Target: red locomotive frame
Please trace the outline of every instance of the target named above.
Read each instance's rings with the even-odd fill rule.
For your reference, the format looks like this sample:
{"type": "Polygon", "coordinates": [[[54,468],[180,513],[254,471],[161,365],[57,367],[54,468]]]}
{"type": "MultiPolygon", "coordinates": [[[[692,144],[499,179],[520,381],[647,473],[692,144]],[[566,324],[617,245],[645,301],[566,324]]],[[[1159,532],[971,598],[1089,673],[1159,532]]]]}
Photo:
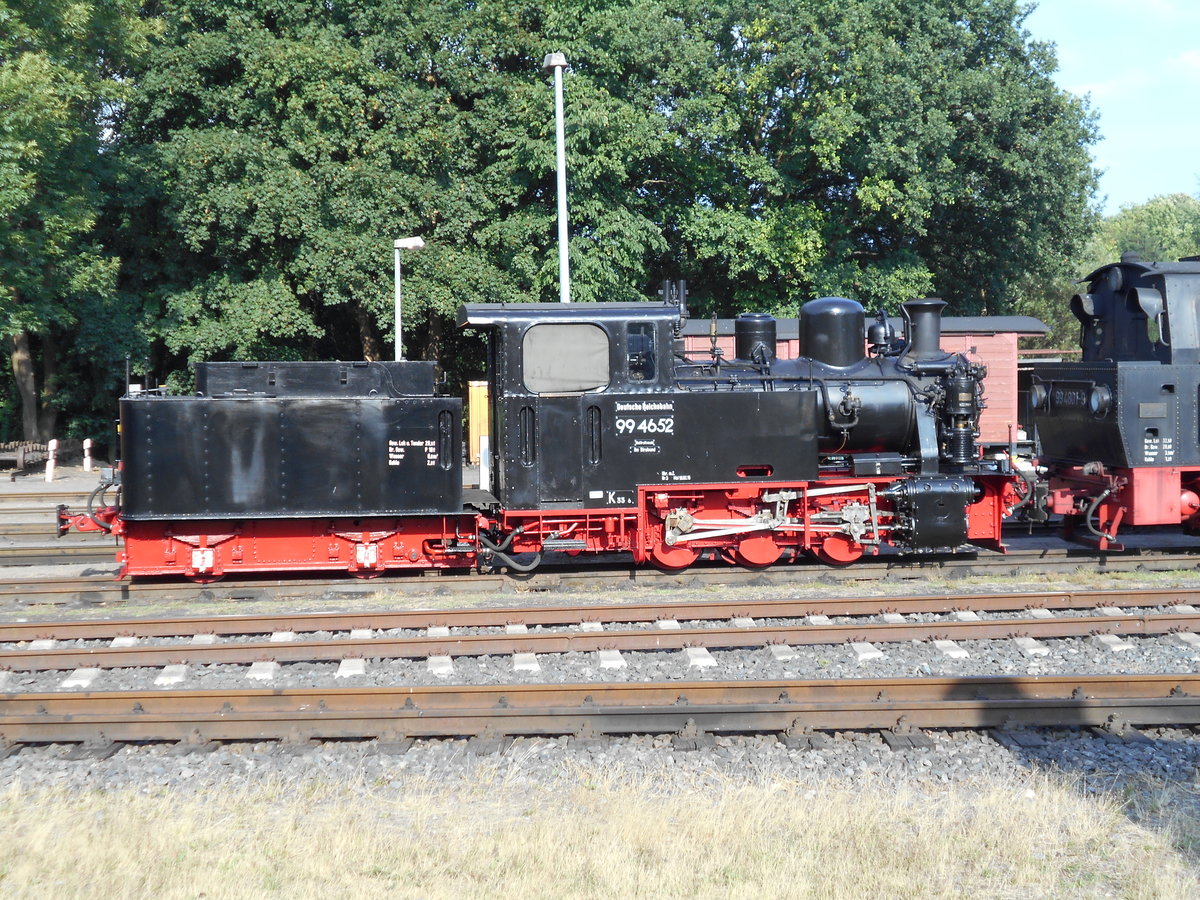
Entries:
{"type": "MultiPolygon", "coordinates": [[[[123,539],[120,576],[179,576],[208,581],[229,574],[256,574],[286,571],[342,571],[361,576],[375,576],[387,571],[460,570],[504,564],[514,556],[557,550],[572,554],[628,553],[636,564],[648,563],[664,569],[684,569],[705,555],[752,568],[811,556],[834,565],[847,564],[900,541],[902,527],[888,501],[878,497],[895,478],[832,478],[814,482],[763,484],[732,483],[679,486],[640,486],[635,507],[619,509],[509,510],[494,516],[475,514],[349,519],[308,518],[178,522],[122,520],[117,506],[104,507],[90,515],[60,512],[60,530],[107,531],[123,539]],[[867,513],[858,537],[822,519],[856,505],[867,513]],[[503,535],[499,556],[488,548],[488,534],[503,535]]],[[[978,479],[979,498],[967,507],[967,537],[971,543],[1001,551],[1001,525],[1019,499],[1013,477],[993,476],[978,479]]]]}

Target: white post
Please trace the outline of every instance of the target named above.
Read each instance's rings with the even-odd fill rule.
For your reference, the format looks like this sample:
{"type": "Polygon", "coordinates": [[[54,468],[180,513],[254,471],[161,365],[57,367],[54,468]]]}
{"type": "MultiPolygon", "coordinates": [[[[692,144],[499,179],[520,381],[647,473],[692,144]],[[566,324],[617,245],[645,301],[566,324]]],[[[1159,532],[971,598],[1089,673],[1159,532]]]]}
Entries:
{"type": "Polygon", "coordinates": [[[479,441],[480,465],[479,476],[479,487],[481,491],[490,492],[490,456],[489,437],[486,435],[481,435],[479,441]]]}
{"type": "Polygon", "coordinates": [[[570,303],[570,283],[568,249],[568,222],[566,176],[563,86],[563,70],[568,64],[564,53],[556,52],[547,55],[544,59],[543,69],[554,69],[555,89],[556,138],[558,220],[559,257],[560,275],[560,303],[570,303]]]}
{"type": "Polygon", "coordinates": [[[56,458],[58,447],[58,443],[57,439],[51,439],[48,444],[48,458],[46,463],[45,482],[49,483],[54,481],[56,465],[56,458]]]}
{"type": "Polygon", "coordinates": [[[91,438],[83,440],[83,471],[90,473],[92,470],[92,456],[91,454],[93,443],[91,438]]]}
{"type": "Polygon", "coordinates": [[[399,361],[403,360],[402,343],[402,295],[401,284],[402,280],[401,251],[397,241],[394,250],[394,329],[395,342],[394,360],[399,361]]]}
{"type": "Polygon", "coordinates": [[[401,250],[405,249],[414,250],[424,248],[425,242],[419,237],[396,239],[394,243],[394,317],[395,325],[395,344],[394,361],[403,361],[402,338],[402,283],[401,250]]]}

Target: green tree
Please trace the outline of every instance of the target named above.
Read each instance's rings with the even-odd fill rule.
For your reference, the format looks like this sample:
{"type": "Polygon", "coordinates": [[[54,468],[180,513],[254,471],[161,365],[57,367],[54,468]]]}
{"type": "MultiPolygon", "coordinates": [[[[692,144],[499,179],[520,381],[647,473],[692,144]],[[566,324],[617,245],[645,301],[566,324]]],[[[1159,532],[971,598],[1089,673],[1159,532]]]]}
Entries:
{"type": "MultiPolygon", "coordinates": [[[[124,113],[118,147],[127,172],[120,202],[125,231],[127,289],[158,298],[164,347],[179,360],[245,356],[384,356],[391,330],[391,239],[419,233],[428,249],[404,257],[410,351],[445,357],[456,339],[447,326],[461,301],[548,299],[557,283],[554,237],[553,120],[541,57],[578,24],[570,10],[553,23],[551,13],[515,3],[484,3],[473,9],[441,4],[176,1],[162,4],[167,29],[138,74],[138,89],[124,113]]],[[[607,91],[623,70],[618,65],[597,78],[580,71],[571,77],[573,262],[578,300],[640,298],[648,248],[665,251],[656,196],[644,187],[665,134],[651,96],[636,105],[607,91]]]]}
{"type": "Polygon", "coordinates": [[[162,0],[164,32],[135,74],[137,87],[118,124],[122,182],[115,218],[123,225],[123,289],[153,300],[168,367],[189,359],[243,356],[384,356],[391,327],[391,240],[419,233],[428,249],[406,255],[406,322],[414,323],[409,352],[446,359],[460,354],[449,318],[460,301],[553,300],[556,296],[553,117],[545,53],[563,49],[571,64],[566,83],[573,286],[576,301],[643,298],[662,277],[686,276],[702,313],[751,307],[789,313],[812,296],[838,292],[875,305],[937,291],[962,312],[1008,312],[1022,273],[1058,273],[1090,232],[1095,175],[1086,152],[1095,135],[1086,107],[1053,86],[1053,51],[1028,39],[1016,0],[720,0],[531,3],[509,0],[413,5],[387,0],[162,0]]]}
{"type": "Polygon", "coordinates": [[[1054,86],[1052,48],[1032,42],[1020,26],[1024,15],[1017,3],[1000,0],[814,0],[747,4],[736,10],[731,22],[707,20],[717,62],[710,93],[726,101],[715,109],[702,103],[686,131],[714,175],[683,220],[683,232],[708,281],[730,272],[722,292],[740,306],[756,300],[788,309],[817,293],[843,294],[876,304],[936,291],[961,312],[1007,312],[1017,275],[1055,270],[1088,236],[1095,176],[1086,151],[1096,135],[1085,106],[1054,86]]]}
{"type": "Polygon", "coordinates": [[[1124,206],[1117,214],[1105,219],[1096,237],[1088,248],[1091,263],[1099,264],[1115,261],[1124,253],[1137,253],[1143,260],[1168,261],[1200,254],[1200,199],[1183,193],[1155,197],[1142,204],[1124,206]]]}
{"type": "Polygon", "coordinates": [[[1050,333],[1039,343],[1047,347],[1066,348],[1073,346],[1080,325],[1070,312],[1068,298],[1080,289],[1077,282],[1101,266],[1118,261],[1126,253],[1134,253],[1146,261],[1170,261],[1200,254],[1200,199],[1183,193],[1154,197],[1142,204],[1129,204],[1101,221],[1095,234],[1070,262],[1067,276],[1043,281],[1031,276],[1024,280],[1025,286],[1017,305],[1019,312],[1036,316],[1050,326],[1050,333]]]}
{"type": "Polygon", "coordinates": [[[68,2],[64,0],[0,0],[0,332],[8,344],[13,382],[19,397],[22,433],[26,440],[45,440],[54,434],[58,411],[73,400],[86,403],[94,380],[130,331],[115,291],[118,258],[100,243],[95,229],[103,197],[102,179],[108,163],[101,151],[107,116],[118,99],[128,56],[142,45],[150,21],[140,18],[133,2],[68,2]],[[62,378],[64,366],[73,373],[70,379],[62,378]]]}

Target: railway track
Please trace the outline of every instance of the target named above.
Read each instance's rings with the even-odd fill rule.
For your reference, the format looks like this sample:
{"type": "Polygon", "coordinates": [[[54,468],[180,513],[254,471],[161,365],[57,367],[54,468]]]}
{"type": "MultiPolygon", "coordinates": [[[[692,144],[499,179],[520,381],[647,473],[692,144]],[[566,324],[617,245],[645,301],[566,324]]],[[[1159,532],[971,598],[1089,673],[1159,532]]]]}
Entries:
{"type": "Polygon", "coordinates": [[[101,640],[124,636],[146,637],[257,634],[279,632],[348,631],[369,626],[378,631],[398,629],[421,630],[436,626],[456,628],[504,627],[516,623],[531,625],[583,625],[589,622],[656,622],[664,619],[716,621],[737,618],[794,618],[812,616],[880,616],[888,613],[909,614],[949,613],[968,609],[978,612],[1014,612],[1039,609],[1077,610],[1126,607],[1139,608],[1200,605],[1200,588],[1173,588],[1153,590],[1093,590],[957,595],[921,595],[890,597],[649,602],[617,605],[561,605],[443,610],[407,610],[340,613],[335,612],[110,619],[82,621],[0,623],[0,644],[48,638],[59,640],[101,640]]]}
{"type": "Polygon", "coordinates": [[[512,656],[514,670],[539,671],[538,655],[578,653],[596,654],[600,669],[624,668],[623,652],[684,651],[690,668],[715,665],[709,650],[768,651],[777,662],[793,659],[799,646],[848,645],[860,659],[883,655],[874,644],[925,642],[951,658],[968,655],[956,642],[1014,640],[1028,657],[1046,654],[1038,638],[1090,638],[1114,652],[1126,649],[1123,636],[1169,636],[1191,650],[1200,650],[1200,610],[1190,604],[1200,593],[1180,590],[1155,595],[1109,591],[1026,595],[984,595],[971,598],[969,611],[963,598],[933,597],[626,604],[611,606],[556,606],[517,608],[141,619],[0,624],[0,688],[12,689],[13,673],[73,672],[60,685],[61,689],[89,688],[105,669],[157,669],[156,685],[177,685],[195,676],[195,668],[219,665],[250,666],[245,678],[272,680],[282,664],[339,662],[336,678],[364,676],[368,660],[426,660],[430,673],[442,679],[454,675],[453,659],[512,656]]]}
{"type": "MultiPolygon", "coordinates": [[[[1200,675],[1057,675],[1000,677],[661,681],[556,684],[416,684],[367,688],[350,686],[367,665],[393,659],[427,661],[429,672],[450,680],[453,659],[509,657],[518,672],[553,654],[595,653],[601,668],[617,668],[622,652],[675,654],[700,667],[708,650],[767,652],[780,661],[803,646],[922,643],[947,651],[959,642],[1078,637],[1165,636],[1200,651],[1200,590],[1102,591],[832,599],[706,601],[419,611],[294,614],[0,624],[0,718],[0,757],[39,742],[77,743],[102,756],[128,741],[177,741],[180,754],[235,740],[375,739],[394,749],[417,737],[671,733],[693,742],[717,733],[774,732],[792,746],[806,746],[814,731],[878,728],[902,744],[923,728],[1006,728],[1040,726],[1200,725],[1200,675]],[[194,674],[216,667],[246,667],[243,677],[267,679],[287,665],[337,663],[323,678],[336,686],[187,689],[194,674]],[[154,670],[155,690],[90,690],[101,672],[154,670]]],[[[613,564],[584,571],[552,564],[531,575],[461,573],[358,579],[336,578],[269,578],[200,584],[114,581],[116,545],[107,535],[68,543],[51,539],[56,503],[82,503],[80,491],[0,498],[0,563],[13,567],[71,561],[104,567],[90,577],[14,577],[2,592],[26,605],[139,603],[183,596],[245,600],[318,596],[333,599],[403,593],[572,590],[630,586],[779,585],[836,579],[880,581],[989,573],[1054,574],[1085,568],[1109,571],[1194,567],[1200,549],[1146,543],[1123,553],[1099,553],[1039,536],[1015,538],[1009,555],[882,557],[842,570],[804,564],[754,572],[719,565],[668,573],[613,564]]]]}
{"type": "Polygon", "coordinates": [[[779,680],[731,680],[480,685],[446,684],[361,688],[340,686],[384,659],[426,659],[430,672],[450,679],[454,658],[511,656],[514,670],[537,670],[539,654],[596,653],[600,669],[621,667],[623,650],[687,654],[689,666],[705,666],[708,649],[752,649],[784,662],[799,646],[927,641],[951,652],[959,641],[1174,634],[1192,650],[1200,650],[1200,589],[1156,592],[1110,591],[797,600],[712,601],[355,613],[323,613],[0,624],[0,726],[0,756],[32,743],[63,742],[86,745],[78,752],[103,755],[127,741],[178,741],[180,753],[231,740],[376,739],[394,748],[411,738],[436,736],[609,735],[644,732],[677,734],[677,740],[696,742],[726,732],[775,732],[795,746],[807,746],[813,730],[887,729],[891,741],[920,743],[919,728],[986,728],[1040,725],[1109,727],[1200,724],[1200,675],[1149,675],[779,680]],[[271,680],[282,664],[340,662],[323,677],[338,687],[187,689],[187,682],[207,666],[248,666],[242,678],[271,680]],[[89,691],[104,670],[157,669],[156,690],[89,691]],[[36,675],[33,689],[17,689],[22,673],[36,675]],[[60,679],[57,690],[45,690],[46,676],[60,679]]]}
{"type": "Polygon", "coordinates": [[[718,733],[773,732],[802,746],[814,730],[885,729],[901,735],[923,728],[1015,728],[1038,725],[1107,727],[1119,732],[1126,725],[1188,725],[1200,722],[1200,675],[1136,676],[1043,677],[1039,678],[895,679],[648,684],[529,685],[300,690],[274,690],[9,694],[0,699],[0,754],[9,755],[26,743],[83,743],[98,755],[106,755],[128,741],[178,742],[179,753],[202,749],[216,741],[252,740],[372,739],[397,747],[415,737],[576,735],[582,738],[639,733],[676,733],[696,741],[718,733]]]}
{"type": "Polygon", "coordinates": [[[111,538],[100,538],[95,540],[73,541],[58,544],[37,542],[0,545],[0,566],[42,566],[69,563],[106,565],[112,563],[117,549],[111,538]]]}
{"type": "Polygon", "coordinates": [[[4,489],[0,494],[0,515],[29,510],[45,512],[48,507],[51,511],[60,503],[76,503],[85,502],[90,492],[100,481],[97,473],[81,487],[55,487],[43,488],[35,482],[24,483],[20,488],[4,489]]]}
{"type": "Polygon", "coordinates": [[[59,504],[65,504],[81,509],[87,501],[88,491],[70,488],[59,489],[49,488],[40,490],[27,483],[20,492],[0,494],[0,566],[22,567],[67,564],[85,564],[112,565],[118,549],[117,541],[105,534],[73,534],[68,538],[57,539],[56,509],[59,504]]]}

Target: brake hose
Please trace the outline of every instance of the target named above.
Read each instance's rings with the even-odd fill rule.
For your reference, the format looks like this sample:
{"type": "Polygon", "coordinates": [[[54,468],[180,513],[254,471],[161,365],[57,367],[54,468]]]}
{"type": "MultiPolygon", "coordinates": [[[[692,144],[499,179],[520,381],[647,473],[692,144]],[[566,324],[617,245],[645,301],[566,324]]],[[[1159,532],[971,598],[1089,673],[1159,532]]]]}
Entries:
{"type": "Polygon", "coordinates": [[[104,495],[109,488],[114,486],[117,482],[101,482],[89,495],[86,506],[86,513],[88,517],[97,527],[106,532],[112,532],[112,525],[97,518],[94,513],[95,502],[98,496],[102,501],[104,495]]]}
{"type": "Polygon", "coordinates": [[[502,544],[497,545],[480,532],[479,541],[487,550],[491,551],[502,563],[519,572],[532,572],[542,562],[542,553],[538,552],[529,563],[518,563],[504,552],[508,547],[516,533],[514,530],[502,544]]]}
{"type": "Polygon", "coordinates": [[[1115,540],[1115,536],[1101,532],[1092,524],[1092,517],[1099,506],[1102,503],[1113,493],[1113,487],[1109,487],[1097,497],[1092,502],[1087,508],[1085,516],[1085,524],[1089,532],[1099,538],[1107,541],[1111,541],[1115,540]]]}

